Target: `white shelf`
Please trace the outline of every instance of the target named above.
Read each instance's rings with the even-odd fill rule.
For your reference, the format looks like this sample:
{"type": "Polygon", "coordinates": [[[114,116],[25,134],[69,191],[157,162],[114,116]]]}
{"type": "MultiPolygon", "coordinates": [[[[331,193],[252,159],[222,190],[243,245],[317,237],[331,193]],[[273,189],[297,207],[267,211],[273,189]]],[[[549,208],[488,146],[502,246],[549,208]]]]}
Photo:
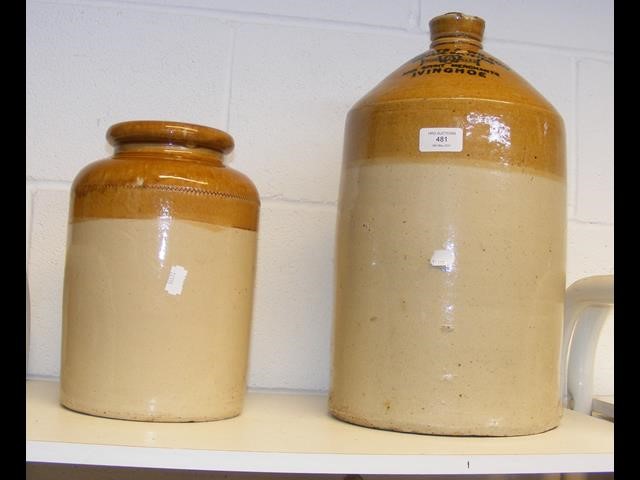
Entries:
{"type": "Polygon", "coordinates": [[[485,438],[433,436],[382,431],[349,424],[333,418],[327,413],[326,395],[248,393],[243,414],[233,419],[214,422],[178,424],[137,422],[101,418],[77,413],[61,407],[58,402],[58,382],[27,380],[27,434],[26,461],[96,465],[243,472],[401,474],[608,472],[613,472],[613,423],[567,410],[558,428],[542,434],[521,437],[485,438]]]}

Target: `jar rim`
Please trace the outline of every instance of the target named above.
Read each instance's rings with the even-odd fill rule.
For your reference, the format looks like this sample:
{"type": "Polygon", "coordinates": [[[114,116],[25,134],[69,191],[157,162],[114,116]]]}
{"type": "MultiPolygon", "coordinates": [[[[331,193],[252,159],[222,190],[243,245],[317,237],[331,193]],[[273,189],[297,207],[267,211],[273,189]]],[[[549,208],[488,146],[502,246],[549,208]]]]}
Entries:
{"type": "Polygon", "coordinates": [[[114,146],[126,143],[151,143],[158,142],[191,147],[200,147],[209,148],[225,154],[231,152],[234,146],[234,140],[228,133],[215,128],[202,125],[175,121],[155,120],[133,120],[114,124],[108,130],[106,134],[107,141],[114,146]]]}

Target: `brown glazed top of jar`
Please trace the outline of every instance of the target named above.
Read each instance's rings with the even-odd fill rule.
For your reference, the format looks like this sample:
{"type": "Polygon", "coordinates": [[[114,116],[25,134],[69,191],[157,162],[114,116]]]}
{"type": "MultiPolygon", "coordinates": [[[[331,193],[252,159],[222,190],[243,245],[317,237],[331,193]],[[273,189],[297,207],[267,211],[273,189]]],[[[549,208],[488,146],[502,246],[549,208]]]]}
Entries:
{"type": "Polygon", "coordinates": [[[376,162],[381,158],[402,158],[406,161],[440,161],[442,156],[430,156],[418,151],[417,142],[419,128],[438,127],[455,127],[464,130],[464,152],[447,152],[447,159],[463,162],[473,161],[495,168],[516,167],[559,178],[566,178],[564,122],[554,107],[523,78],[501,61],[482,49],[485,21],[481,18],[457,12],[450,12],[433,18],[429,23],[431,40],[430,48],[407,62],[388,76],[354,105],[349,114],[349,123],[345,157],[357,162],[376,162]]]}
{"type": "Polygon", "coordinates": [[[72,188],[72,205],[70,221],[74,222],[91,219],[111,218],[132,219],[147,219],[161,217],[171,217],[257,231],[260,200],[256,188],[247,176],[223,164],[223,155],[232,151],[234,144],[232,137],[224,131],[200,125],[180,122],[144,120],[114,124],[107,132],[106,137],[115,150],[112,157],[89,164],[77,175],[72,188]]]}
{"type": "Polygon", "coordinates": [[[138,143],[163,143],[173,145],[179,145],[191,148],[207,148],[223,154],[230,153],[234,147],[233,138],[226,132],[213,128],[189,123],[162,121],[129,121],[116,124],[110,127],[106,133],[106,137],[110,144],[117,147],[125,144],[138,143]]]}

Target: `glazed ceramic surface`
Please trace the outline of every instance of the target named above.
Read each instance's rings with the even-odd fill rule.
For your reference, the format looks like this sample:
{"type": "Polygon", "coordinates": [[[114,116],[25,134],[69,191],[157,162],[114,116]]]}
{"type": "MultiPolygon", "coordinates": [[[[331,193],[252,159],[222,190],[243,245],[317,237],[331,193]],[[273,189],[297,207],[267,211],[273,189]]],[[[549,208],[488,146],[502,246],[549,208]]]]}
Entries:
{"type": "Polygon", "coordinates": [[[347,118],[337,228],[336,281],[330,413],[343,420],[376,428],[433,434],[498,436],[532,434],[557,427],[561,414],[559,370],[565,276],[566,197],[564,126],[556,110],[516,72],[482,49],[483,19],[451,12],[431,20],[431,49],[413,58],[382,81],[350,110],[347,118]]]}
{"type": "Polygon", "coordinates": [[[116,153],[110,158],[90,164],[77,175],[72,188],[64,289],[61,382],[61,404],[71,409],[99,416],[148,421],[205,421],[231,417],[241,413],[245,389],[255,270],[259,199],[256,189],[247,177],[224,165],[222,156],[233,148],[233,139],[225,132],[202,126],[175,122],[141,121],[116,124],[106,134],[116,153]]]}

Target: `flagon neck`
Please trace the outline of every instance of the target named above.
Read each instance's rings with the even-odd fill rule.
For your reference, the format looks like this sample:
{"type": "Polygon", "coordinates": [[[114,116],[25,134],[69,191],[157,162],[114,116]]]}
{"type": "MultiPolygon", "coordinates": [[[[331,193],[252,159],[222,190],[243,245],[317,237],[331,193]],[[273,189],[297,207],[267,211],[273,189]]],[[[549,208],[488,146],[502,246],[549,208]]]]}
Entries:
{"type": "Polygon", "coordinates": [[[458,12],[450,12],[433,18],[429,23],[431,43],[431,49],[449,43],[463,43],[471,45],[478,48],[482,48],[482,43],[485,24],[484,20],[480,17],[468,15],[458,12]]]}

